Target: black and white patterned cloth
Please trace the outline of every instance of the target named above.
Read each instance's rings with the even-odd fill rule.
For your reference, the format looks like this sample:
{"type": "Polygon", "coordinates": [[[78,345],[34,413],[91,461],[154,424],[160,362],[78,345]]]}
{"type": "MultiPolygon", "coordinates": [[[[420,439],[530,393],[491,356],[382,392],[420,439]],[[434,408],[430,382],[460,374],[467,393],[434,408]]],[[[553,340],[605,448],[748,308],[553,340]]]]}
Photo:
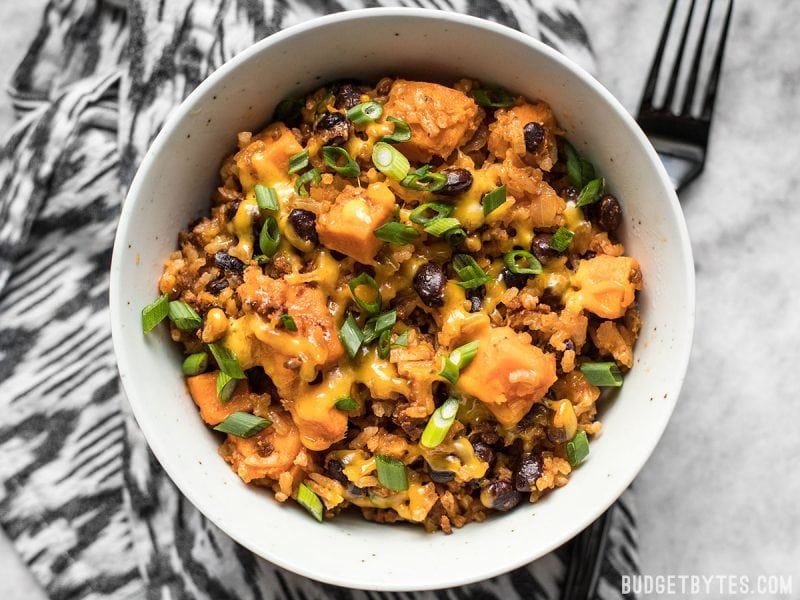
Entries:
{"type": "MultiPolygon", "coordinates": [[[[310,581],[274,566],[244,550],[209,522],[177,491],[148,450],[123,397],[111,344],[108,304],[109,265],[116,226],[126,189],[143,155],[171,110],[214,69],[250,44],[282,28],[325,13],[377,5],[409,5],[470,13],[515,27],[550,44],[588,68],[594,68],[589,43],[574,0],[50,0],[39,31],[12,81],[10,92],[19,120],[0,145],[0,415],[0,524],[49,597],[61,599],[181,599],[353,598],[558,599],[569,554],[564,548],[512,573],[462,588],[415,594],[387,594],[343,589],[310,581]]],[[[628,491],[616,505],[598,591],[600,598],[620,598],[620,575],[638,571],[633,506],[628,491]]]]}

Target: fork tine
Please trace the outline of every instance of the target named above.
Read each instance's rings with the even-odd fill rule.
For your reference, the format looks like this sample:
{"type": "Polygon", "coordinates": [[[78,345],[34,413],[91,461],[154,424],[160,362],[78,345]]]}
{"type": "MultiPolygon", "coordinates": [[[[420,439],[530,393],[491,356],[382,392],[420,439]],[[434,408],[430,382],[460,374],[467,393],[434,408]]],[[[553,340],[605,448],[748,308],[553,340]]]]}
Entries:
{"type": "Polygon", "coordinates": [[[710,120],[716,96],[728,31],[730,25],[733,6],[733,0],[729,0],[728,10],[726,14],[722,33],[718,43],[716,55],[711,73],[709,77],[708,85],[701,115],[701,118],[710,120]]]}
{"type": "Polygon", "coordinates": [[[695,0],[691,0],[691,2],[677,53],[677,55],[670,76],[663,105],[663,109],[670,112],[672,104],[677,88],[677,83],[683,59],[685,54],[684,52],[692,20],[693,12],[696,4],[695,0]]]}
{"type": "Polygon", "coordinates": [[[706,36],[709,26],[714,0],[709,0],[703,24],[702,29],[693,60],[687,85],[683,104],[681,114],[688,115],[691,111],[695,93],[706,36]]]}
{"type": "Polygon", "coordinates": [[[665,49],[677,3],[677,0],[673,0],[666,18],[657,50],[649,72],[644,92],[640,104],[639,112],[648,107],[652,107],[654,93],[665,49]]]}

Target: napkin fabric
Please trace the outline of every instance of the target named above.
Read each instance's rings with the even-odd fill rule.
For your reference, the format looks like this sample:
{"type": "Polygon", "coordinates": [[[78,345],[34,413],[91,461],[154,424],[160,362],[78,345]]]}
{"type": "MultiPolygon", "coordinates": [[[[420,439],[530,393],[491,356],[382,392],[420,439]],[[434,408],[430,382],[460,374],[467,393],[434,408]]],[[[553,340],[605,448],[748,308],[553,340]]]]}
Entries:
{"type": "MultiPolygon", "coordinates": [[[[50,0],[39,31],[14,75],[9,89],[19,120],[0,145],[0,459],[0,524],[48,595],[57,599],[258,599],[277,598],[558,599],[570,553],[564,548],[507,575],[462,588],[414,594],[382,594],[323,585],[277,568],[240,547],[208,521],[177,491],[149,451],[122,395],[111,344],[108,305],[108,273],[115,230],[125,191],[141,159],[172,109],[211,72],[248,45],[285,27],[325,13],[377,5],[404,5],[470,13],[508,25],[541,39],[592,70],[594,63],[575,0],[408,0],[403,2],[360,0],[50,0]]],[[[633,507],[628,493],[617,503],[598,592],[600,598],[620,598],[620,576],[638,571],[633,507]]]]}

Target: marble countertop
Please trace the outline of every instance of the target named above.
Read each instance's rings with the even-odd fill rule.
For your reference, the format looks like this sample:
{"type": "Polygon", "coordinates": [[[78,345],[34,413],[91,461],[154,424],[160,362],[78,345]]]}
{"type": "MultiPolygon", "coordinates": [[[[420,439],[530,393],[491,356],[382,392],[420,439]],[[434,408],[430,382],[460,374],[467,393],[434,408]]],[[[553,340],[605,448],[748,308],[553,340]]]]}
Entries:
{"type": "MultiPolygon", "coordinates": [[[[677,410],[657,449],[636,481],[642,570],[646,574],[752,575],[767,574],[794,575],[795,594],[800,593],[800,501],[800,478],[796,476],[795,457],[800,455],[800,437],[793,430],[800,417],[800,371],[794,361],[798,356],[800,270],[794,262],[800,254],[800,212],[797,208],[800,149],[800,66],[796,26],[800,21],[800,3],[784,0],[767,3],[738,2],[730,35],[705,174],[681,196],[693,246],[697,276],[697,321],[692,360],[677,410]]],[[[667,1],[596,0],[584,3],[590,37],[598,58],[600,80],[634,113],[667,8],[667,1]]],[[[6,81],[36,28],[45,0],[28,0],[24,3],[0,2],[0,22],[15,24],[0,37],[0,78],[6,81]]],[[[0,532],[0,596],[8,600],[33,600],[44,597],[0,532]]],[[[5,129],[12,120],[6,96],[0,97],[0,128],[5,129]]]]}

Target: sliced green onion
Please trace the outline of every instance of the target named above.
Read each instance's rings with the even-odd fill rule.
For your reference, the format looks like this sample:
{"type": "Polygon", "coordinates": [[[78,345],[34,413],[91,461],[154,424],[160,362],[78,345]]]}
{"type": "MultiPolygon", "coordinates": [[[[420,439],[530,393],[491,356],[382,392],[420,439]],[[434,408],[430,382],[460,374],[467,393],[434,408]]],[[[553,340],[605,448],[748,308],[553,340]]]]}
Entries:
{"type": "Polygon", "coordinates": [[[387,122],[395,123],[395,126],[392,134],[388,136],[384,136],[380,141],[393,144],[396,143],[401,143],[409,141],[411,139],[412,133],[410,126],[404,121],[398,118],[389,115],[386,119],[387,122]]]}
{"type": "Polygon", "coordinates": [[[192,376],[197,375],[206,371],[208,364],[208,355],[204,352],[200,352],[191,354],[185,358],[182,364],[182,371],[185,376],[192,376]]]}
{"type": "Polygon", "coordinates": [[[148,333],[169,314],[169,302],[167,294],[163,294],[156,300],[142,309],[141,317],[143,333],[148,333]]]}
{"type": "Polygon", "coordinates": [[[457,284],[464,289],[473,289],[481,286],[494,278],[485,273],[472,256],[462,254],[458,254],[454,256],[452,266],[462,281],[457,284]]]}
{"type": "Polygon", "coordinates": [[[220,402],[225,403],[230,400],[236,389],[240,380],[232,377],[223,371],[219,371],[217,375],[216,384],[216,390],[217,396],[220,402]]]}
{"type": "Polygon", "coordinates": [[[567,250],[571,242],[574,237],[574,233],[570,230],[564,227],[559,227],[552,237],[549,243],[550,248],[559,252],[563,252],[567,250]]]}
{"type": "Polygon", "coordinates": [[[472,96],[479,105],[492,108],[507,108],[514,105],[514,99],[508,91],[499,87],[492,87],[490,88],[481,88],[472,90],[472,96]]]}
{"type": "Polygon", "coordinates": [[[395,221],[385,224],[375,229],[374,234],[377,238],[383,241],[399,245],[404,245],[411,242],[419,237],[419,233],[415,228],[395,221]]]}
{"type": "Polygon", "coordinates": [[[248,438],[253,436],[260,432],[273,423],[269,420],[246,412],[234,412],[218,425],[213,428],[215,430],[242,438],[248,438]]]}
{"type": "Polygon", "coordinates": [[[386,359],[389,355],[391,346],[391,331],[385,329],[380,335],[378,341],[377,348],[377,352],[378,356],[382,359],[386,359]]]}
{"type": "Polygon", "coordinates": [[[349,411],[356,410],[360,408],[359,402],[350,397],[345,397],[338,399],[335,403],[335,407],[339,410],[345,411],[349,411]]]}
{"type": "Polygon", "coordinates": [[[457,366],[447,357],[443,357],[442,368],[439,375],[450,382],[451,384],[455,385],[458,380],[459,376],[459,370],[457,366]]]}
{"type": "Polygon", "coordinates": [[[587,436],[584,431],[578,431],[573,438],[566,445],[567,454],[570,465],[574,467],[581,463],[589,454],[589,445],[587,436]]]}
{"type": "Polygon", "coordinates": [[[454,247],[458,246],[466,240],[467,236],[466,231],[461,227],[450,230],[445,233],[445,237],[450,245],[454,247]]]}
{"type": "Polygon", "coordinates": [[[358,164],[349,154],[344,148],[336,146],[324,146],[322,149],[322,156],[326,164],[340,175],[353,178],[358,177],[360,173],[360,168],[358,164]],[[338,160],[344,158],[345,164],[340,166],[338,160]]]}
{"type": "Polygon", "coordinates": [[[287,98],[280,102],[275,108],[272,121],[276,121],[291,122],[300,119],[301,115],[301,110],[304,104],[304,98],[287,98]]]}
{"type": "Polygon", "coordinates": [[[375,121],[381,117],[383,113],[383,105],[373,101],[369,101],[364,103],[354,106],[347,111],[346,115],[348,119],[356,125],[364,125],[375,121]]]}
{"type": "Polygon", "coordinates": [[[434,172],[430,171],[430,165],[426,165],[409,174],[400,182],[403,187],[417,191],[437,192],[443,188],[447,182],[447,176],[442,173],[434,172]]]}
{"type": "Polygon", "coordinates": [[[588,182],[583,188],[579,194],[576,206],[581,207],[594,203],[600,198],[603,193],[605,183],[603,178],[597,178],[588,182]]]}
{"type": "Polygon", "coordinates": [[[368,345],[383,333],[391,329],[396,322],[397,311],[392,309],[368,320],[365,325],[363,333],[363,342],[368,345]]]}
{"type": "Polygon", "coordinates": [[[408,173],[410,166],[408,159],[390,144],[383,142],[379,142],[374,145],[372,156],[372,160],[377,169],[389,178],[394,180],[401,181],[405,178],[408,173]]]}
{"type": "Polygon", "coordinates": [[[328,110],[329,105],[335,102],[335,96],[332,92],[328,91],[324,97],[316,104],[314,111],[314,119],[313,124],[315,128],[319,122],[328,110]]]}
{"type": "Polygon", "coordinates": [[[509,252],[504,255],[504,262],[509,271],[515,274],[535,275],[542,273],[542,265],[534,255],[528,251],[517,249],[509,252]],[[527,263],[528,267],[523,267],[518,264],[520,258],[524,259],[527,263]]]}
{"type": "Polygon", "coordinates": [[[378,454],[374,456],[377,469],[377,476],[379,481],[385,488],[395,491],[403,491],[408,489],[408,481],[406,467],[402,461],[385,455],[378,454]]]}
{"type": "Polygon", "coordinates": [[[190,331],[198,329],[202,323],[202,319],[196,311],[189,305],[182,301],[170,301],[168,307],[168,316],[178,329],[184,331],[190,331]]]}
{"type": "Polygon", "coordinates": [[[277,194],[274,188],[265,186],[261,184],[255,184],[254,189],[255,195],[258,207],[262,210],[270,210],[275,211],[279,209],[279,204],[277,194]]]}
{"type": "Polygon", "coordinates": [[[427,448],[434,448],[443,442],[446,436],[455,420],[459,406],[458,400],[454,398],[449,398],[438,408],[434,411],[427,424],[422,434],[420,443],[427,448]]]}
{"type": "Polygon", "coordinates": [[[350,358],[354,358],[358,352],[363,341],[363,335],[353,315],[349,314],[342,326],[339,332],[339,336],[341,341],[344,346],[347,353],[350,358]]]}
{"type": "Polygon", "coordinates": [[[576,188],[581,189],[584,184],[581,165],[581,161],[580,157],[575,149],[568,141],[564,140],[564,150],[566,158],[567,168],[567,174],[570,184],[576,188]]]}
{"type": "Polygon", "coordinates": [[[623,384],[623,377],[616,363],[612,362],[588,362],[581,364],[580,369],[588,381],[593,385],[601,387],[621,387],[623,384]]]}
{"type": "Polygon", "coordinates": [[[405,330],[399,335],[391,345],[393,347],[408,347],[408,330],[405,330]]]}
{"type": "Polygon", "coordinates": [[[318,184],[321,180],[321,175],[318,169],[313,168],[308,171],[297,178],[294,185],[296,191],[300,196],[305,196],[309,195],[309,192],[305,185],[312,183],[318,184]]]}
{"type": "Polygon", "coordinates": [[[424,227],[425,232],[437,237],[441,237],[454,230],[461,228],[461,224],[456,218],[450,217],[443,218],[440,218],[429,221],[424,227]]]}
{"type": "Polygon", "coordinates": [[[319,496],[312,491],[305,483],[301,483],[298,488],[296,495],[296,499],[297,503],[307,510],[320,524],[323,520],[323,504],[319,496]]]}
{"type": "Polygon", "coordinates": [[[442,371],[438,374],[454,384],[457,382],[460,372],[470,364],[476,355],[479,345],[479,341],[472,341],[457,348],[452,351],[449,356],[444,358],[442,371]]]}
{"type": "Polygon", "coordinates": [[[259,246],[266,259],[271,259],[277,250],[281,239],[281,236],[276,219],[270,215],[265,220],[259,236],[259,246]]]}
{"type": "Polygon", "coordinates": [[[449,217],[453,212],[455,207],[451,203],[435,201],[422,204],[417,207],[411,212],[409,217],[412,222],[418,224],[425,225],[430,222],[439,219],[449,217]]]}
{"type": "Polygon", "coordinates": [[[242,369],[238,360],[234,353],[226,347],[217,343],[210,343],[208,346],[218,365],[222,372],[235,379],[245,379],[246,375],[242,369]]]}
{"type": "Polygon", "coordinates": [[[360,308],[370,314],[376,314],[380,311],[382,302],[379,287],[377,283],[372,276],[365,272],[354,278],[348,282],[348,286],[354,299],[360,308]],[[370,301],[363,299],[356,293],[356,289],[363,285],[367,286],[373,290],[374,294],[374,299],[370,301]]]}
{"type": "Polygon", "coordinates": [[[501,185],[483,196],[483,200],[482,198],[483,212],[484,216],[488,215],[500,206],[506,202],[507,194],[507,190],[506,185],[501,185]]]}
{"type": "Polygon", "coordinates": [[[288,331],[293,332],[299,331],[298,330],[297,326],[292,316],[287,314],[283,314],[280,318],[280,323],[282,327],[288,331]]]}
{"type": "Polygon", "coordinates": [[[307,167],[309,163],[309,154],[308,150],[303,150],[289,157],[288,174],[293,174],[307,167]]]}

